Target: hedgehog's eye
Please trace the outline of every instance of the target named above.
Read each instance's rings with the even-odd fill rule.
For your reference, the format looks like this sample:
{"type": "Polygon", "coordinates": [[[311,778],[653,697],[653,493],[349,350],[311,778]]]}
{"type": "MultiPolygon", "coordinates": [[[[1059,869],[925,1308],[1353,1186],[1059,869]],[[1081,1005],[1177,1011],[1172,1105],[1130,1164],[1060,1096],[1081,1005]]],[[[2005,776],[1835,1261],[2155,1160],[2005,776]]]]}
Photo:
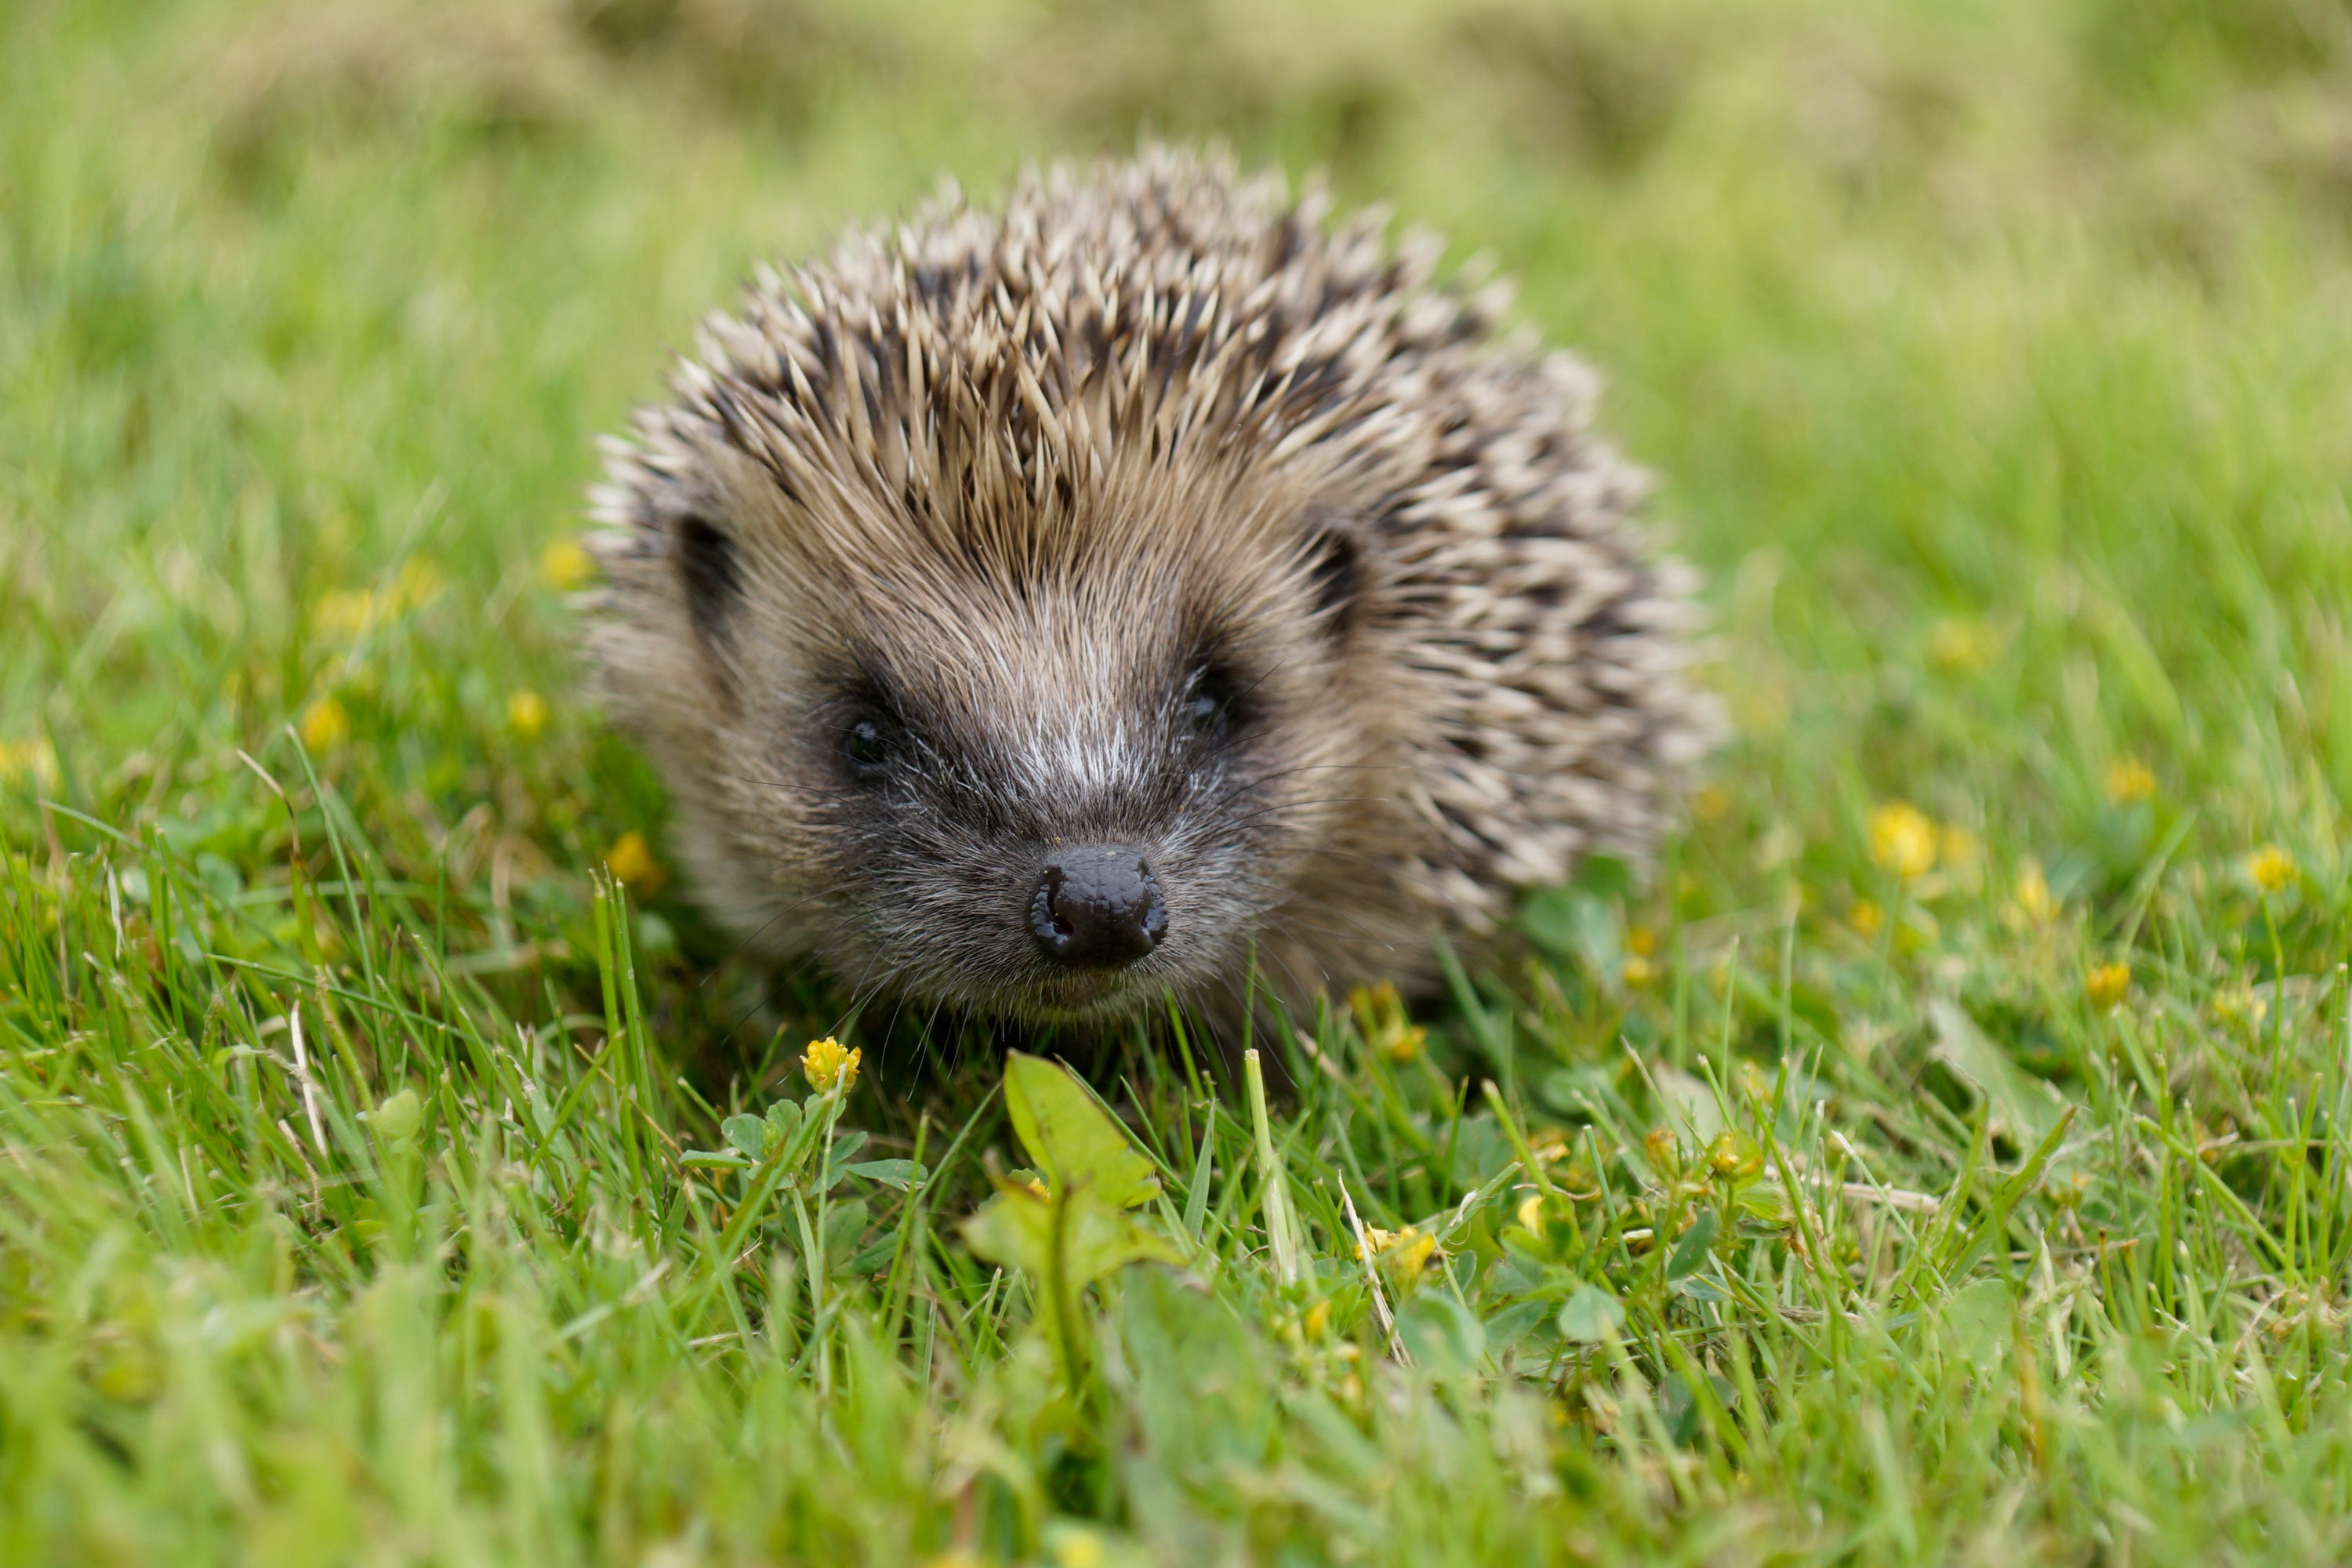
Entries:
{"type": "Polygon", "coordinates": [[[1184,732],[1194,738],[1213,742],[1222,739],[1234,728],[1235,701],[1230,677],[1221,665],[1211,663],[1197,670],[1178,701],[1176,717],[1184,732]]]}
{"type": "Polygon", "coordinates": [[[864,784],[877,782],[886,773],[892,756],[891,738],[884,722],[872,715],[865,715],[853,720],[845,730],[842,743],[844,755],[853,776],[864,784]]]}
{"type": "Polygon", "coordinates": [[[726,532],[704,518],[689,516],[677,523],[676,555],[690,620],[706,644],[716,645],[725,637],[730,615],[741,594],[740,574],[735,543],[726,532]]]}

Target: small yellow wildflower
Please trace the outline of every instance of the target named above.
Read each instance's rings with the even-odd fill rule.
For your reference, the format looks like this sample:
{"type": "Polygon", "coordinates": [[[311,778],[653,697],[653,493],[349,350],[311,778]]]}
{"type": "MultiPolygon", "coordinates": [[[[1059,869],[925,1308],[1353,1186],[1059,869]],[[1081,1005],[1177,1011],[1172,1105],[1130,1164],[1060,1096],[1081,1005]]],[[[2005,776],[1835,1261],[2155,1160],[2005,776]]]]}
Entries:
{"type": "Polygon", "coordinates": [[[1052,1538],[1050,1549],[1055,1568],[1103,1568],[1109,1559],[1101,1536],[1095,1531],[1080,1527],[1066,1527],[1055,1532],[1052,1538]]]}
{"type": "Polygon", "coordinates": [[[403,565],[394,583],[384,593],[385,607],[391,613],[403,613],[420,608],[439,595],[446,583],[444,575],[436,563],[422,558],[412,558],[403,565]]]}
{"type": "Polygon", "coordinates": [[[1349,1004],[1363,1040],[1377,1054],[1392,1062],[1402,1064],[1418,1058],[1425,1046],[1426,1027],[1409,1023],[1400,993],[1392,984],[1384,982],[1370,987],[1358,987],[1349,992],[1349,1004]]]}
{"type": "Polygon", "coordinates": [[[861,1048],[845,1049],[833,1037],[811,1041],[802,1058],[802,1068],[812,1089],[823,1094],[838,1089],[845,1092],[856,1083],[862,1057],[861,1048]]]}
{"type": "Polygon", "coordinates": [[[1938,621],[1930,630],[1925,650],[1930,666],[1946,674],[1969,674],[1986,668],[1999,651],[2000,637],[1987,623],[1971,617],[1950,617],[1938,621]]]}
{"type": "Polygon", "coordinates": [[[1747,1180],[1760,1175],[1762,1169],[1762,1153],[1751,1140],[1745,1140],[1738,1134],[1727,1130],[1716,1137],[1708,1146],[1707,1166],[1713,1175],[1721,1180],[1747,1180]]]}
{"type": "Polygon", "coordinates": [[[632,830],[622,835],[606,853],[606,863],[614,877],[631,891],[641,898],[653,896],[666,881],[666,874],[642,833],[632,830]]]}
{"type": "Polygon", "coordinates": [[[352,590],[335,590],[323,594],[313,608],[311,617],[314,630],[321,634],[347,638],[356,637],[372,625],[378,613],[377,600],[373,593],[352,590]]]}
{"type": "Polygon", "coordinates": [[[1924,874],[1934,866],[1937,852],[1938,831],[1934,822],[1916,807],[1900,801],[1885,804],[1873,810],[1868,822],[1869,852],[1872,861],[1907,880],[1924,874]]]}
{"type": "Polygon", "coordinates": [[[1848,923],[1856,934],[1866,940],[1874,940],[1885,929],[1885,915],[1881,908],[1873,900],[1857,900],[1848,913],[1848,923]]]}
{"type": "Polygon", "coordinates": [[[512,693],[508,700],[506,710],[509,725],[520,738],[534,738],[545,730],[551,713],[545,700],[533,690],[524,689],[512,693]]]}
{"type": "MultiPolygon", "coordinates": [[[[1391,1232],[1370,1226],[1365,1226],[1364,1237],[1373,1254],[1384,1259],[1399,1272],[1409,1276],[1418,1273],[1428,1262],[1435,1251],[1434,1237],[1409,1225],[1400,1230],[1391,1232]]],[[[1361,1258],[1365,1253],[1360,1244],[1357,1255],[1361,1258]]]]}
{"type": "Polygon", "coordinates": [[[2031,923],[2046,923],[2056,916],[2060,902],[2051,892],[2042,868],[2037,859],[2027,858],[2021,867],[2012,896],[2015,908],[2019,915],[2031,923]]]}
{"type": "Polygon", "coordinates": [[[2299,869],[2293,857],[2276,843],[2264,845],[2247,858],[2246,872],[2264,893],[2281,892],[2295,879],[2299,869]]]}
{"type": "Polygon", "coordinates": [[[1636,925],[1630,928],[1626,936],[1626,945],[1631,953],[1648,958],[1655,953],[1658,945],[1656,933],[1647,926],[1636,925]]]}
{"type": "Polygon", "coordinates": [[[2151,770],[2145,763],[2136,758],[2124,758],[2112,763],[2105,770],[2103,781],[2105,792],[2109,801],[2117,806],[2126,806],[2151,800],[2155,793],[2157,781],[2151,770]]]}
{"type": "Polygon", "coordinates": [[[311,611],[313,628],[322,634],[353,639],[381,622],[423,606],[440,595],[446,580],[439,568],[427,560],[413,559],[404,563],[392,582],[378,591],[332,590],[322,595],[311,611]]]}
{"type": "Polygon", "coordinates": [[[351,731],[349,717],[341,704],[331,696],[314,700],[306,708],[299,720],[299,732],[304,744],[313,752],[323,752],[340,745],[349,738],[351,731]]]}
{"type": "Polygon", "coordinates": [[[1535,1235],[1542,1236],[1544,1228],[1542,1207],[1543,1201],[1540,1194],[1531,1193],[1525,1197],[1517,1206],[1517,1216],[1519,1225],[1535,1235]]]}
{"type": "Polygon", "coordinates": [[[1304,1331],[1310,1338],[1321,1338],[1328,1328],[1329,1313],[1329,1303],[1328,1300],[1319,1300],[1312,1305],[1305,1315],[1303,1325],[1304,1331]]]}
{"type": "Polygon", "coordinates": [[[1630,987],[1637,988],[1647,986],[1655,977],[1655,969],[1650,961],[1637,952],[1628,956],[1623,964],[1622,973],[1624,984],[1630,987]]]}
{"type": "Polygon", "coordinates": [[[2131,977],[2129,966],[2122,962],[2095,965],[2088,971],[2084,983],[2084,994],[2095,1009],[2104,1012],[2112,1010],[2123,1001],[2129,989],[2131,977]]]}
{"type": "Polygon", "coordinates": [[[540,570],[544,580],[558,590],[570,591],[585,584],[595,573],[594,561],[576,541],[563,539],[549,543],[539,556],[540,570]]]}
{"type": "Polygon", "coordinates": [[[0,742],[0,783],[24,776],[43,789],[55,789],[60,775],[55,752],[46,740],[27,740],[16,742],[0,742]]]}
{"type": "Polygon", "coordinates": [[[1410,1225],[1378,1244],[1376,1249],[1385,1256],[1395,1271],[1408,1278],[1418,1275],[1435,1254],[1435,1237],[1410,1225]]]}
{"type": "Polygon", "coordinates": [[[2218,1016],[2227,1023],[2260,1025],[2266,1016],[2268,1008],[2267,1001],[2255,994],[2250,986],[2239,985],[2221,990],[2213,997],[2212,1005],[2218,1016]]]}

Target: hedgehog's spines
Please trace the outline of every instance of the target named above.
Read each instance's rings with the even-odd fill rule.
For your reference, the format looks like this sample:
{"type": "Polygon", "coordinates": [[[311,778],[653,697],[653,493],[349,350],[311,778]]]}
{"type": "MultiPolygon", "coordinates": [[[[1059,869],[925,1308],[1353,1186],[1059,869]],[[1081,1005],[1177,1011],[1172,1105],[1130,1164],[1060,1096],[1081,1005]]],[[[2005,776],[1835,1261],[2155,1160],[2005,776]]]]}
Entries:
{"type": "MultiPolygon", "coordinates": [[[[779,566],[822,543],[862,577],[889,572],[866,531],[892,521],[939,557],[999,572],[1067,571],[1076,561],[1129,559],[1106,542],[1170,494],[1315,494],[1350,509],[1364,600],[1349,656],[1392,665],[1397,700],[1429,721],[1381,742],[1400,757],[1399,820],[1417,826],[1376,849],[1435,922],[1491,928],[1510,889],[1556,880],[1595,847],[1639,855],[1660,830],[1669,784],[1715,732],[1711,707],[1685,683],[1691,584],[1629,521],[1646,481],[1590,427],[1598,378],[1508,321],[1510,287],[1482,256],[1442,279],[1443,241],[1372,208],[1334,223],[1325,184],[1309,179],[1293,198],[1278,173],[1238,176],[1230,158],[1150,146],[1127,163],[1024,169],[993,219],[947,179],[903,223],[852,231],[821,261],[755,270],[742,310],[706,321],[672,382],[675,404],[635,420],[633,439],[606,446],[607,481],[591,495],[592,548],[608,565],[598,658],[657,636],[661,535],[714,463],[751,462],[774,479],[773,517],[745,521],[747,561],[779,566]]],[[[1215,531],[1278,525],[1239,502],[1191,513],[1202,551],[1220,548],[1215,531]]]]}

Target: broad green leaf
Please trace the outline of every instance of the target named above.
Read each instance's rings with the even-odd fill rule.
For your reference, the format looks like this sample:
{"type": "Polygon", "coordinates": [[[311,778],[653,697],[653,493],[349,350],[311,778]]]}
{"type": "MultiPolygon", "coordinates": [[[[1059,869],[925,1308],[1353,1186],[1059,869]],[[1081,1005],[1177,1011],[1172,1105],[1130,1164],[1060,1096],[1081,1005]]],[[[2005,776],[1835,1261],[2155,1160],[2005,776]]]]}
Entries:
{"type": "Polygon", "coordinates": [[[922,1165],[909,1159],[887,1159],[849,1164],[844,1167],[845,1173],[877,1181],[898,1189],[906,1190],[924,1180],[929,1173],[922,1165]]]}
{"type": "Polygon", "coordinates": [[[370,1119],[371,1124],[379,1138],[388,1144],[404,1144],[414,1140],[422,1123],[422,1103],[414,1089],[404,1088],[379,1102],[370,1119]]]}
{"type": "Polygon", "coordinates": [[[1418,1293],[1398,1314],[1397,1330],[1416,1367],[1439,1378],[1468,1376],[1478,1371],[1486,1352],[1485,1332],[1475,1315],[1450,1292],[1433,1290],[1418,1293]]]}
{"type": "Polygon", "coordinates": [[[835,1142],[829,1154],[825,1185],[829,1188],[842,1180],[869,1138],[863,1131],[841,1135],[835,1142]]]}
{"type": "Polygon", "coordinates": [[[798,1103],[789,1100],[778,1100],[768,1108],[766,1118],[770,1130],[768,1148],[780,1150],[790,1144],[802,1123],[803,1110],[798,1103]]]}
{"type": "Polygon", "coordinates": [[[1051,1278],[1055,1204],[1068,1205],[1063,1241],[1065,1275],[1070,1289],[1080,1289],[1127,1263],[1148,1260],[1180,1263],[1182,1259],[1169,1244],[1086,1189],[1074,1190],[1055,1199],[1042,1198],[1025,1187],[1008,1185],[964,1224],[964,1235],[974,1252],[984,1258],[1021,1269],[1040,1279],[1051,1278]]]}
{"type": "Polygon", "coordinates": [[[1499,1356],[1515,1346],[1539,1323],[1549,1310],[1549,1302],[1541,1299],[1518,1302],[1503,1310],[1484,1324],[1486,1345],[1490,1353],[1499,1356]]]}
{"type": "Polygon", "coordinates": [[[1669,1288],[1674,1294],[1684,1299],[1696,1301],[1720,1303],[1732,1300],[1729,1292],[1705,1274],[1696,1274],[1672,1281],[1669,1288]]]}
{"type": "Polygon", "coordinates": [[[1670,1280],[1677,1280],[1697,1273],[1706,1262],[1709,1249],[1717,1232],[1717,1214],[1712,1209],[1702,1209],[1690,1227],[1677,1243],[1668,1259],[1665,1277],[1670,1280]]]}
{"type": "Polygon", "coordinates": [[[1560,1310],[1559,1329],[1569,1339],[1584,1343],[1595,1343],[1622,1331],[1625,1320],[1622,1308],[1614,1296],[1600,1285],[1587,1284],[1571,1296],[1560,1310]]]}
{"type": "Polygon", "coordinates": [[[2015,1142],[2030,1146],[2043,1139],[2066,1108],[2063,1099],[2051,1084],[2021,1068],[2011,1056],[1990,1039],[1963,1008],[1948,999],[1936,999],[1927,1005],[1936,1034],[1935,1056],[1990,1100],[1999,1125],[2015,1142]]]}
{"type": "Polygon", "coordinates": [[[727,1118],[721,1124],[721,1131],[730,1144],[750,1160],[757,1161],[764,1156],[769,1125],[761,1118],[750,1115],[737,1115],[727,1118]]]}
{"type": "Polygon", "coordinates": [[[1041,1058],[1013,1051],[1006,1063],[1005,1093],[1008,1112],[1022,1145],[1055,1185],[1066,1190],[1082,1189],[1118,1210],[1149,1201],[1160,1189],[1150,1161],[1135,1147],[1123,1129],[1104,1112],[1082,1085],[1065,1068],[1041,1058]]]}
{"type": "Polygon", "coordinates": [[[1952,1294],[1943,1306],[1941,1328],[1949,1348],[1980,1371],[1989,1371],[1999,1362],[2008,1346],[2013,1324],[2014,1308],[2011,1288],[1999,1279],[1983,1279],[1966,1286],[1952,1294]]]}
{"type": "Polygon", "coordinates": [[[824,1215],[821,1243],[828,1267],[837,1270],[850,1258],[867,1221],[867,1205],[861,1199],[832,1205],[824,1215]]]}

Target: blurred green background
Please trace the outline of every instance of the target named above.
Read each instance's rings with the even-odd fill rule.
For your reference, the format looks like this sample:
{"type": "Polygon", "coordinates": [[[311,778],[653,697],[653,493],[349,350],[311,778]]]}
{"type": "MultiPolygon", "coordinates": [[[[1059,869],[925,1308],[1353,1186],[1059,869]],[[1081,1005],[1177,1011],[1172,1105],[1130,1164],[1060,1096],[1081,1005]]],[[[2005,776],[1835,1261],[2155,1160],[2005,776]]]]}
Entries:
{"type": "Polygon", "coordinates": [[[1607,423],[1664,481],[1656,513],[1709,574],[1726,641],[1720,679],[1759,752],[1738,803],[1754,828],[1787,817],[1812,839],[1873,792],[1930,796],[1959,818],[2096,808],[2101,770],[2126,752],[2242,830],[2283,807],[2320,834],[2352,779],[2352,688],[2345,681],[2346,239],[2352,227],[2352,106],[2336,0],[1618,4],[755,4],[751,0],[552,0],[532,5],[125,7],[19,2],[6,11],[0,139],[0,735],[21,754],[47,744],[89,799],[170,789],[162,761],[252,749],[320,695],[386,734],[373,817],[415,793],[455,812],[487,795],[552,848],[620,790],[623,818],[657,809],[625,760],[590,745],[566,689],[562,620],[535,571],[595,470],[590,439],[656,389],[669,355],[761,259],[810,253],[845,222],[896,214],[949,173],[983,197],[1025,160],[1129,149],[1140,134],[1227,139],[1244,158],[1330,179],[1515,273],[1528,322],[1587,353],[1611,378],[1607,423]],[[448,589],[395,631],[428,658],[352,658],[316,606],[385,580],[412,558],[448,589]],[[509,698],[552,695],[556,741],[514,745],[509,698]]]}

